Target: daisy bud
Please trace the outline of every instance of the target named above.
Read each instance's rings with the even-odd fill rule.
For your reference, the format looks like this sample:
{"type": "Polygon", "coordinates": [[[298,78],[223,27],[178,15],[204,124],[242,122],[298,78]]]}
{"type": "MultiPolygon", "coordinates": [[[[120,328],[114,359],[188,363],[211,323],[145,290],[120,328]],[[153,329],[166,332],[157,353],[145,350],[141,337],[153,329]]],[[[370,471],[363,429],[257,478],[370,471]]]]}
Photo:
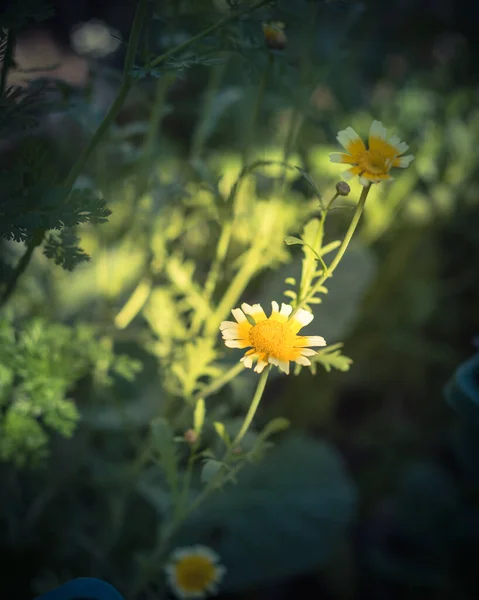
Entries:
{"type": "Polygon", "coordinates": [[[275,50],[283,50],[287,43],[287,37],[284,31],[284,23],[280,22],[273,22],[269,23],[263,23],[262,27],[266,44],[270,49],[275,50]]]}
{"type": "Polygon", "coordinates": [[[348,196],[351,190],[349,185],[345,182],[341,181],[336,184],[336,190],[338,195],[343,196],[348,196]]]}
{"type": "Polygon", "coordinates": [[[188,444],[192,445],[197,442],[198,438],[198,434],[192,429],[188,429],[184,434],[184,439],[188,444]]]}

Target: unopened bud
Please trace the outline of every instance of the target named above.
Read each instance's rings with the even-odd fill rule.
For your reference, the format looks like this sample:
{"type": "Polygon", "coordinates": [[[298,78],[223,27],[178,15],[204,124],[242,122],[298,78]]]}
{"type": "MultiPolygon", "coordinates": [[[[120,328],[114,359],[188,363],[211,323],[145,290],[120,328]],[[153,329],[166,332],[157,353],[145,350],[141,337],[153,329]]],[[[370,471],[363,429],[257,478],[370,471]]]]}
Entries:
{"type": "Polygon", "coordinates": [[[192,429],[188,429],[184,434],[184,439],[187,443],[191,445],[197,442],[198,438],[198,434],[192,429]]]}
{"type": "Polygon", "coordinates": [[[283,50],[287,43],[287,37],[284,31],[284,23],[280,22],[273,22],[269,23],[262,23],[263,31],[266,44],[270,49],[275,50],[283,50]]]}
{"type": "Polygon", "coordinates": [[[338,195],[343,196],[348,196],[351,190],[349,185],[345,182],[341,181],[336,184],[336,190],[338,195]]]}

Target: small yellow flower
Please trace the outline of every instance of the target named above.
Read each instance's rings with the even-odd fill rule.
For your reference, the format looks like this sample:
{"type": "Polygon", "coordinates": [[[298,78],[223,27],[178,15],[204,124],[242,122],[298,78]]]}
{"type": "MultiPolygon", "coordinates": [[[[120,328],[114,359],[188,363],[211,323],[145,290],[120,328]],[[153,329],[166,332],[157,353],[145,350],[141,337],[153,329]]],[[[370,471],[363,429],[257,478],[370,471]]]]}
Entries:
{"type": "Polygon", "coordinates": [[[287,41],[287,37],[284,31],[285,24],[281,22],[273,22],[269,23],[262,23],[263,32],[266,44],[270,49],[281,50],[285,48],[287,41]]]}
{"type": "Polygon", "coordinates": [[[225,321],[221,323],[220,328],[226,346],[232,348],[244,348],[251,347],[241,360],[247,368],[252,368],[254,358],[258,360],[254,371],[260,374],[269,363],[278,367],[284,373],[289,374],[290,360],[305,366],[312,364],[307,356],[313,356],[317,352],[306,346],[326,346],[325,339],[319,336],[297,336],[298,331],[313,320],[313,314],[301,308],[291,318],[292,306],[283,303],[280,310],[277,302],[273,301],[271,314],[268,319],[260,304],[251,305],[243,303],[240,309],[233,309],[232,313],[236,321],[225,321]],[[253,326],[248,320],[246,315],[250,316],[254,322],[253,326]]]}
{"type": "Polygon", "coordinates": [[[402,156],[409,146],[395,135],[387,139],[387,131],[380,121],[373,121],[370,127],[368,149],[353,128],[349,127],[339,132],[337,138],[340,144],[346,149],[348,153],[330,153],[330,161],[353,165],[342,174],[345,179],[349,179],[358,174],[360,183],[364,186],[392,179],[389,172],[392,167],[407,168],[414,158],[413,155],[402,156]]]}
{"type": "Polygon", "coordinates": [[[214,551],[207,547],[199,545],[177,549],[171,555],[169,564],[165,568],[169,584],[177,597],[182,599],[203,598],[211,594],[216,594],[218,590],[218,586],[226,571],[225,567],[219,564],[219,557],[214,551]]]}

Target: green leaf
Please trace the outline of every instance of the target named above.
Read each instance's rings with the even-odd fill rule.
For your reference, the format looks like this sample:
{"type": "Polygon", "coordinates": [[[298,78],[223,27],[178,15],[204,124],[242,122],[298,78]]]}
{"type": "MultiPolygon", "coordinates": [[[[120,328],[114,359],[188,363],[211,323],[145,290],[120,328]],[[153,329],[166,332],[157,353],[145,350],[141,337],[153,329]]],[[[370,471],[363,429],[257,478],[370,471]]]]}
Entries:
{"type": "Polygon", "coordinates": [[[284,238],[284,242],[288,245],[304,245],[304,243],[302,239],[292,236],[288,236],[284,238]]]}
{"type": "MultiPolygon", "coordinates": [[[[200,543],[212,546],[225,564],[235,566],[228,570],[222,589],[227,593],[234,593],[254,586],[263,585],[291,578],[325,564],[338,544],[352,518],[355,505],[355,494],[353,485],[344,471],[340,458],[331,446],[300,436],[292,436],[271,450],[261,462],[247,465],[239,472],[237,485],[229,485],[219,494],[213,495],[186,520],[172,541],[172,547],[200,543]]],[[[218,469],[221,465],[217,463],[212,467],[218,469]]]]}
{"type": "MultiPolygon", "coordinates": [[[[312,366],[318,363],[322,365],[328,373],[333,369],[345,372],[349,370],[353,360],[346,356],[341,354],[342,343],[338,343],[333,345],[322,348],[315,356],[311,358],[312,366]]],[[[316,370],[312,368],[313,374],[316,370]]]]}
{"type": "Polygon", "coordinates": [[[201,433],[203,428],[205,416],[205,402],[203,398],[201,398],[197,401],[194,413],[194,430],[199,436],[201,433]]]}
{"type": "Polygon", "coordinates": [[[66,270],[71,271],[78,265],[91,259],[78,245],[79,238],[75,234],[71,228],[63,228],[60,233],[56,232],[49,234],[44,244],[44,253],[47,258],[52,259],[56,264],[61,266],[66,270]]]}
{"type": "Polygon", "coordinates": [[[201,473],[201,479],[202,483],[207,484],[213,479],[222,467],[223,463],[217,460],[213,459],[209,459],[204,462],[203,467],[201,473]]]}
{"type": "Polygon", "coordinates": [[[264,428],[262,432],[259,434],[259,438],[264,441],[272,435],[284,431],[290,427],[290,421],[283,417],[277,417],[269,422],[264,428]]]}

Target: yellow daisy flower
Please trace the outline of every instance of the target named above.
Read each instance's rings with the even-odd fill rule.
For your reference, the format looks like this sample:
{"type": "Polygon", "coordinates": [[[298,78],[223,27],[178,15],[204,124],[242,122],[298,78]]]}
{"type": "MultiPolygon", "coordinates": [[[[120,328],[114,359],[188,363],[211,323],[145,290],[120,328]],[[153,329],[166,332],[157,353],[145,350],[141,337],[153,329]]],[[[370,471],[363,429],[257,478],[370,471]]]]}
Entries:
{"type": "Polygon", "coordinates": [[[391,167],[407,168],[414,158],[413,155],[402,156],[409,146],[395,135],[387,139],[387,131],[380,121],[373,121],[370,128],[369,135],[368,148],[353,128],[349,127],[339,132],[337,138],[340,144],[346,149],[348,153],[330,153],[330,161],[353,165],[342,174],[346,180],[358,175],[361,184],[365,186],[383,181],[393,179],[389,174],[391,167]]]}
{"type": "Polygon", "coordinates": [[[285,24],[281,22],[273,22],[269,23],[262,23],[263,32],[266,44],[270,49],[281,50],[285,48],[287,41],[287,37],[284,31],[285,24]]]}
{"type": "Polygon", "coordinates": [[[284,373],[289,374],[290,360],[302,365],[308,366],[312,363],[307,357],[317,353],[307,346],[326,346],[325,339],[319,336],[297,336],[298,331],[312,321],[314,317],[310,312],[300,308],[292,317],[293,307],[283,303],[280,310],[277,302],[273,301],[271,316],[267,317],[260,304],[251,305],[243,303],[240,308],[233,309],[232,313],[236,321],[225,321],[221,323],[220,328],[226,346],[230,348],[244,348],[251,347],[241,360],[247,368],[252,368],[254,358],[258,360],[254,371],[260,374],[269,363],[278,367],[284,373]],[[254,324],[249,323],[246,314],[252,318],[254,324]]]}
{"type": "Polygon", "coordinates": [[[198,545],[177,549],[171,554],[170,561],[165,569],[169,585],[177,597],[183,599],[199,599],[218,592],[218,586],[226,571],[225,567],[219,564],[219,556],[208,547],[198,545]]]}

